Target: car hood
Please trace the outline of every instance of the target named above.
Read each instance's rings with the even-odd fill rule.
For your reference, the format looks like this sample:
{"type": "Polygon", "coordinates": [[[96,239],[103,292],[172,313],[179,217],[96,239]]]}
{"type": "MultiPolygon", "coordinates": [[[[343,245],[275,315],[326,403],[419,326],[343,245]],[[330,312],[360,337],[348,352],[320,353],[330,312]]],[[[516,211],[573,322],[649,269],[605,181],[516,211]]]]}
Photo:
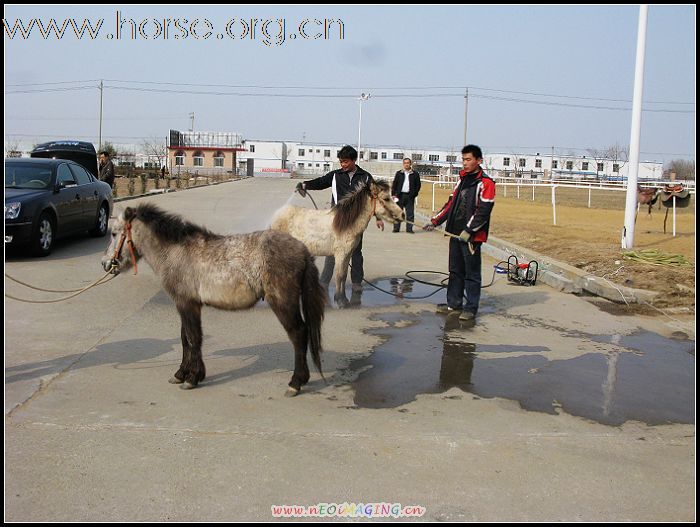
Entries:
{"type": "Polygon", "coordinates": [[[45,190],[29,189],[25,189],[5,188],[5,202],[16,201],[25,201],[37,197],[44,195],[49,191],[45,190]]]}

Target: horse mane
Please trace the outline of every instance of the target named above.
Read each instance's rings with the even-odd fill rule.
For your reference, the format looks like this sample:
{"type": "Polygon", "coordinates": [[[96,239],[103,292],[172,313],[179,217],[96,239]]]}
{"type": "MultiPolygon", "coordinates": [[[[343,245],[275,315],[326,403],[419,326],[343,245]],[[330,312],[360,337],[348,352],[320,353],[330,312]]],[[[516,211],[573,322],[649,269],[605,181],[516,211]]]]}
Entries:
{"type": "MultiPolygon", "coordinates": [[[[352,228],[357,220],[359,215],[363,210],[365,205],[365,201],[370,195],[370,182],[362,185],[340,201],[333,209],[335,214],[333,220],[333,228],[336,233],[341,234],[352,228]]],[[[380,181],[373,181],[382,191],[391,189],[386,182],[380,181]]]]}
{"type": "Polygon", "coordinates": [[[144,203],[139,205],[136,209],[127,209],[124,217],[128,219],[130,210],[133,216],[141,221],[150,228],[157,237],[171,243],[180,243],[191,237],[199,236],[206,240],[216,239],[222,237],[205,228],[194,224],[185,220],[181,217],[175,214],[167,212],[150,203],[144,203]]]}

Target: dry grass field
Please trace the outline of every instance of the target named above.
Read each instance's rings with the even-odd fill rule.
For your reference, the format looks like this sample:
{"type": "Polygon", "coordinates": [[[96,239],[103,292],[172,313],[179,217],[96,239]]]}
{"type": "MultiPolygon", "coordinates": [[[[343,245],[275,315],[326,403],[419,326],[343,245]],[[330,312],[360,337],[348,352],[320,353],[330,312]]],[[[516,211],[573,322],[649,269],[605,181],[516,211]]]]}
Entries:
{"type": "MultiPolygon", "coordinates": [[[[655,206],[650,217],[644,207],[640,210],[635,227],[635,250],[656,249],[666,253],[682,255],[692,263],[692,267],[657,266],[625,259],[622,255],[621,236],[624,219],[625,193],[595,189],[591,192],[591,208],[588,208],[589,193],[587,189],[557,188],[557,225],[553,226],[553,217],[550,188],[536,188],[533,202],[532,186],[521,186],[519,199],[516,187],[497,187],[497,195],[491,223],[491,235],[542,253],[579,268],[593,275],[604,276],[613,282],[635,288],[654,290],[661,294],[654,305],[673,312],[695,311],[695,199],[693,195],[689,208],[677,209],[676,236],[672,236],[672,212],[668,214],[667,233],[663,233],[666,208],[655,206]]],[[[432,190],[430,185],[424,185],[417,205],[428,214],[432,207],[432,190]]],[[[446,202],[450,190],[436,188],[435,204],[438,209],[446,202]]]]}

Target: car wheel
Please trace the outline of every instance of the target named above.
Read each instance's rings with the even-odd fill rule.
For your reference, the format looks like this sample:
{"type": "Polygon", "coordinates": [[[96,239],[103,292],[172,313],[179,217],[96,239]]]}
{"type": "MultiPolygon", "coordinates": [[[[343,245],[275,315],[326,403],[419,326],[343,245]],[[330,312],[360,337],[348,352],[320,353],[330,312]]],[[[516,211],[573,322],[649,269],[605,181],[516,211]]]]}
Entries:
{"type": "Polygon", "coordinates": [[[108,228],[109,213],[107,204],[103,204],[100,208],[98,212],[96,225],[91,231],[90,229],[90,234],[95,237],[102,237],[106,235],[108,228]]]}
{"type": "Polygon", "coordinates": [[[31,244],[31,251],[36,256],[47,256],[51,251],[54,243],[55,235],[55,221],[50,214],[43,212],[40,217],[33,234],[31,244]]]}

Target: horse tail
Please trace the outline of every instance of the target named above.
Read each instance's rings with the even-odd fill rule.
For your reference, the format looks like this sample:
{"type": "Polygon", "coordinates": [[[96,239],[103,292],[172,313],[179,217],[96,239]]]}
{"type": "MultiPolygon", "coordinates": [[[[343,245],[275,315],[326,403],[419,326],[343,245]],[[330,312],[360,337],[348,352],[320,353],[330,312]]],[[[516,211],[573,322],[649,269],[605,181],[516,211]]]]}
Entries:
{"type": "Polygon", "coordinates": [[[321,285],[318,270],[314,262],[314,258],[311,254],[307,252],[306,257],[306,264],[302,281],[301,297],[303,313],[307,329],[312,358],[315,365],[324,380],[321,363],[321,359],[320,355],[322,351],[321,340],[321,326],[323,321],[326,298],[324,289],[321,285]]]}

